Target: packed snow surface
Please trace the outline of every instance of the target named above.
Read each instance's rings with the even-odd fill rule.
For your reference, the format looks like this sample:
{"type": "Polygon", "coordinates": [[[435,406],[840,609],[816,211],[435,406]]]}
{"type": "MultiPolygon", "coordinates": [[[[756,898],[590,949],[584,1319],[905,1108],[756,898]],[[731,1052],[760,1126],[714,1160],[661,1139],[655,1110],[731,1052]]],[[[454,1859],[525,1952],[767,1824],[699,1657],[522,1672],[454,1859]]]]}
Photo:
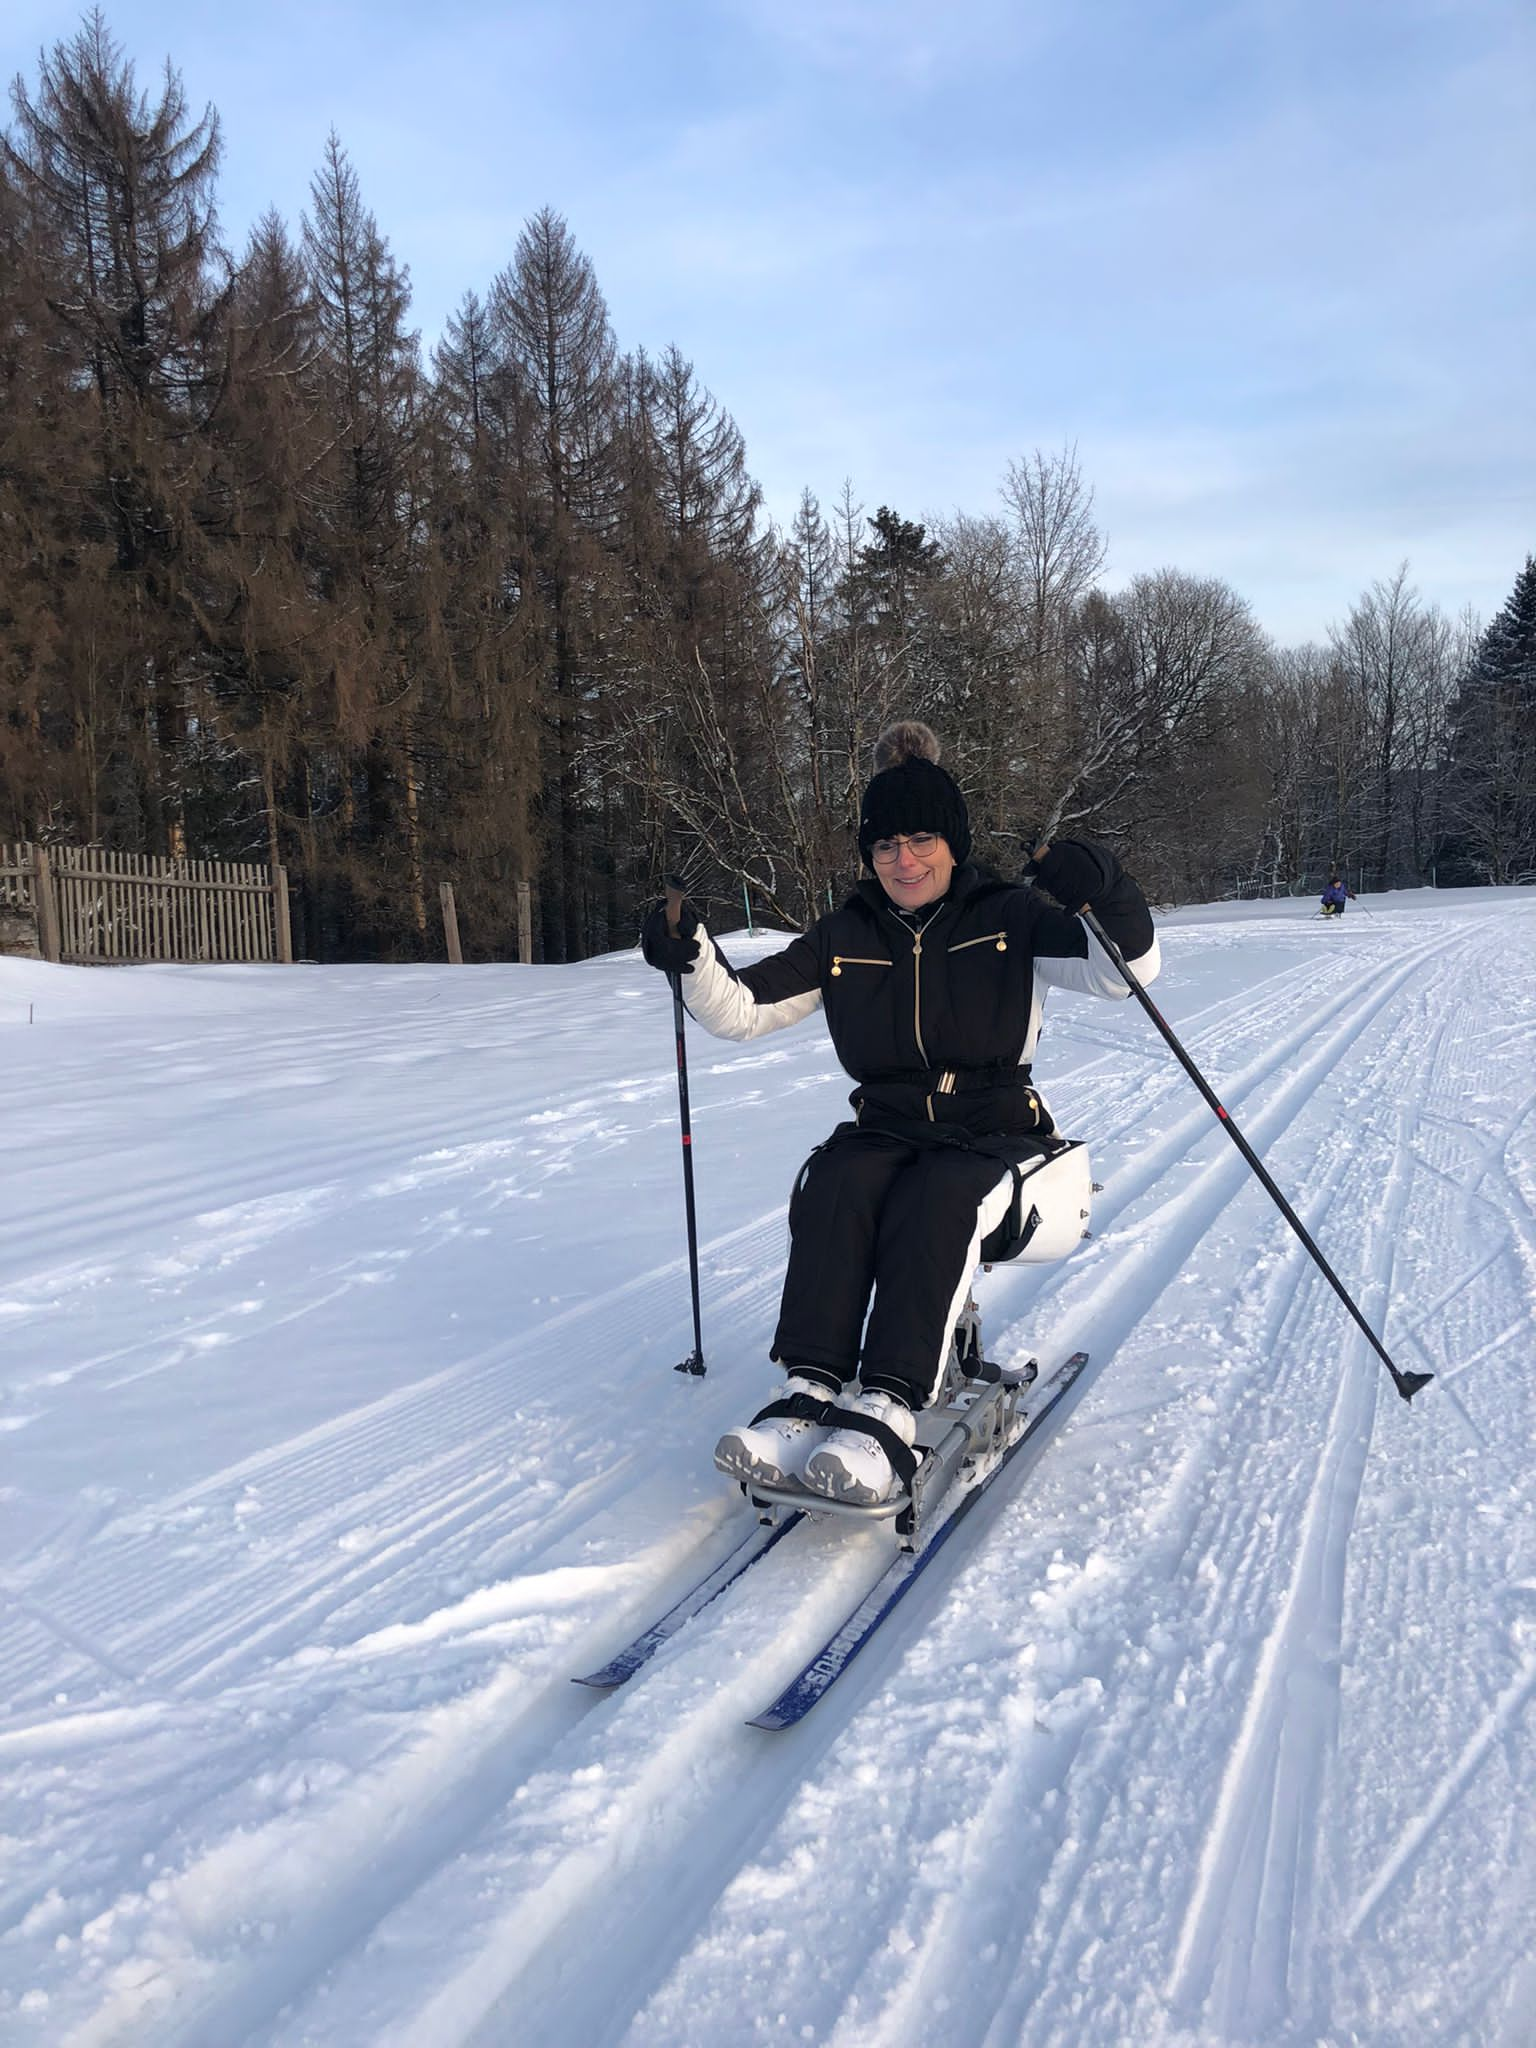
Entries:
{"type": "Polygon", "coordinates": [[[1333,927],[1300,902],[1170,916],[1157,1000],[1403,1367],[1437,1376],[1409,1408],[1137,1005],[1054,997],[1036,1075],[1103,1182],[1091,1240],[1058,1268],[999,1269],[979,1283],[990,1356],[1092,1354],[1066,1418],[1019,1483],[995,1490],[833,1694],[789,1734],[745,1727],[875,1576],[888,1532],[800,1529],[617,1695],[575,1686],[751,1526],[709,1461],[715,1435],[766,1397],[787,1194],[797,1163],[842,1114],[845,1088],[819,1020],[744,1047],[689,1033],[708,1377],[673,1372],[692,1345],[667,987],[630,952],[571,967],[71,970],[0,961],[0,1788],[0,2035],[10,2048],[505,2048],[952,2044],[1077,2048],[1209,2043],[1528,2047],[1536,2038],[1536,1371],[1536,890],[1368,898],[1333,927]]]}

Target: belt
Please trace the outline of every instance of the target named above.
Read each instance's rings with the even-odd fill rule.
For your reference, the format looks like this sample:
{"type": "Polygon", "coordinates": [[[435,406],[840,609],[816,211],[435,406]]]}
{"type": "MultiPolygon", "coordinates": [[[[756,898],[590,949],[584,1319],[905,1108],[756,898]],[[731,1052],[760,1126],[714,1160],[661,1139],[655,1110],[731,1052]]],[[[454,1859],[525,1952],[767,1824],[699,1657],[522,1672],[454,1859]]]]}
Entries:
{"type": "Polygon", "coordinates": [[[1030,1067],[1026,1064],[999,1062],[983,1066],[900,1070],[867,1077],[859,1083],[861,1089],[873,1091],[891,1087],[912,1086],[927,1094],[945,1094],[966,1093],[1013,1087],[1032,1087],[1030,1067]]]}

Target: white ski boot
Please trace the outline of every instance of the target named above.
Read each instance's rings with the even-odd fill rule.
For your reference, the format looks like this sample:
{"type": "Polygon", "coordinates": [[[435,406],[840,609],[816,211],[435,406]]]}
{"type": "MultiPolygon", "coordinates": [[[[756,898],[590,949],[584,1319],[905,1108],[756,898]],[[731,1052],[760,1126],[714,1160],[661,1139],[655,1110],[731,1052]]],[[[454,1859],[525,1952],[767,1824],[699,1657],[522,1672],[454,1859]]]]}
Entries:
{"type": "MultiPolygon", "coordinates": [[[[846,1425],[829,1430],[803,1461],[802,1479],[806,1487],[825,1496],[860,1505],[874,1506],[888,1498],[896,1478],[889,1452],[875,1436],[846,1425]]],[[[915,1443],[916,1419],[911,1409],[895,1395],[879,1390],[866,1390],[839,1400],[839,1408],[868,1417],[892,1432],[909,1449],[915,1443]]]]}
{"type": "MultiPolygon", "coordinates": [[[[714,1451],[714,1465],[737,1480],[766,1487],[780,1487],[799,1479],[806,1457],[829,1436],[826,1427],[798,1416],[769,1416],[727,1431],[719,1440],[714,1451]]],[[[837,1398],[826,1386],[795,1374],[786,1379],[779,1399],[803,1394],[818,1403],[837,1398]]]]}

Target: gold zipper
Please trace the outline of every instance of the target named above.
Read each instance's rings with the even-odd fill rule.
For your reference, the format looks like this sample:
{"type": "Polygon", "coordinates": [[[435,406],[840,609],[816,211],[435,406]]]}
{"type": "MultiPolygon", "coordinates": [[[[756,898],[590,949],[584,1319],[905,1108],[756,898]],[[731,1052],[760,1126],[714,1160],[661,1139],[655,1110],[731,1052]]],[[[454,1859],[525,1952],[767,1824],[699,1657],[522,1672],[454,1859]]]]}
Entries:
{"type": "Polygon", "coordinates": [[[1007,950],[1006,933],[998,932],[980,937],[951,946],[948,950],[951,954],[977,946],[994,943],[996,951],[1003,952],[1007,950]]]}
{"type": "Polygon", "coordinates": [[[889,960],[885,960],[858,956],[842,956],[834,955],[831,973],[833,977],[840,976],[844,964],[859,964],[881,966],[888,966],[892,964],[889,960]]]}
{"type": "MultiPolygon", "coordinates": [[[[929,927],[942,913],[942,905],[923,926],[914,932],[913,944],[914,1000],[914,1032],[920,1056],[926,1066],[928,1057],[922,1035],[920,993],[921,987],[920,970],[923,935],[929,927]]],[[[925,1099],[928,1121],[935,1121],[931,1091],[925,1099]]]]}
{"type": "MultiPolygon", "coordinates": [[[[924,1064],[929,1062],[922,1036],[920,1008],[920,968],[923,932],[926,926],[914,933],[913,954],[914,982],[914,1031],[919,1053],[924,1064]]],[[[929,1113],[931,1121],[932,1115],[930,1098],[929,1113]]]]}

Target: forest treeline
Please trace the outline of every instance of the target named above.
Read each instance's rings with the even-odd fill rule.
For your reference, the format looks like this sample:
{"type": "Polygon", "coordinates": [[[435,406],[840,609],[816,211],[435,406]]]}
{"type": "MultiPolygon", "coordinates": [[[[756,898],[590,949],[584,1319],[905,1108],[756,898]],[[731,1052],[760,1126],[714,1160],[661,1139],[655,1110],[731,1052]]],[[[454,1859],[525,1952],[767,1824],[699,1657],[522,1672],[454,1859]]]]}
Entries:
{"type": "Polygon", "coordinates": [[[0,168],[0,838],[86,842],[159,854],[272,859],[291,870],[300,952],[322,959],[435,955],[437,884],[452,881],[469,957],[515,957],[518,884],[533,886],[535,957],[563,961],[627,942],[669,868],[727,909],[797,925],[856,876],[852,821],[874,734],[895,714],[928,718],[973,803],[978,857],[1012,873],[1034,834],[1084,830],[1126,847],[1150,892],[1164,902],[1299,885],[1341,866],[1358,886],[1516,877],[1536,869],[1536,568],[1528,559],[1494,624],[1446,618],[1399,574],[1368,589],[1323,645],[1277,648],[1227,584],[1169,566],[1105,589],[1106,547],[1074,449],[1021,453],[1007,465],[995,508],[934,523],[805,494],[787,533],[766,522],[738,428],[680,350],[621,350],[590,263],[555,210],[533,214],[499,274],[466,297],[427,359],[409,323],[409,283],[333,134],[297,228],[268,213],[237,252],[219,238],[217,112],[194,113],[172,68],[146,92],[98,14],[14,85],[0,168]]]}

